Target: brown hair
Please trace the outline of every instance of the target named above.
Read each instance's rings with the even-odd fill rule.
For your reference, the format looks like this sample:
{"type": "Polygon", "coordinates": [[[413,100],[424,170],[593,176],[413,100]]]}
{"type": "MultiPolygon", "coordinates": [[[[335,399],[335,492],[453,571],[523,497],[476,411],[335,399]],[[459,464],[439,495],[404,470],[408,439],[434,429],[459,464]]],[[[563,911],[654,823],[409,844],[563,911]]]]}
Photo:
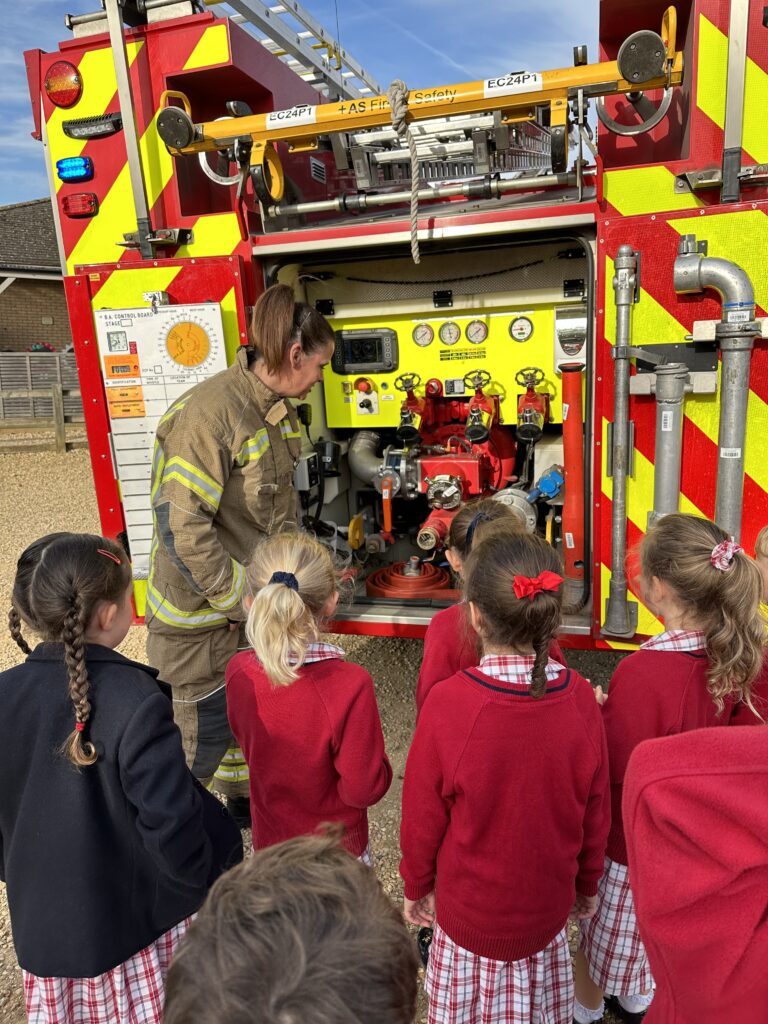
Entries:
{"type": "Polygon", "coordinates": [[[485,528],[484,524],[503,520],[512,529],[516,529],[522,533],[526,532],[525,525],[520,517],[511,507],[493,499],[487,498],[473,501],[464,505],[452,519],[448,536],[448,546],[454,549],[462,559],[466,557],[473,544],[479,540],[485,528]],[[468,531],[470,535],[468,545],[467,540],[468,531]]]}
{"type": "MultiPolygon", "coordinates": [[[[126,554],[118,544],[106,538],[89,534],[65,534],[46,545],[42,550],[28,585],[28,604],[32,620],[46,640],[63,642],[70,697],[74,706],[75,722],[84,728],[90,716],[89,683],[86,662],[86,630],[99,602],[119,602],[131,580],[131,571],[126,554]]],[[[75,727],[61,748],[75,766],[82,767],[96,762],[96,752],[93,744],[83,741],[83,732],[75,727]]]]}
{"type": "Polygon", "coordinates": [[[768,559],[768,526],[764,526],[758,533],[755,544],[755,553],[757,557],[768,559]]]}
{"type": "Polygon", "coordinates": [[[416,1009],[418,961],[414,945],[401,916],[372,872],[343,849],[333,835],[300,837],[264,849],[220,877],[180,945],[166,982],[165,1024],[343,1024],[410,1024],[416,1009]]]}
{"type": "Polygon", "coordinates": [[[262,358],[270,374],[278,372],[291,344],[298,340],[304,353],[309,353],[334,343],[335,339],[333,329],[324,316],[307,304],[295,302],[293,290],[286,284],[276,284],[267,289],[256,302],[251,319],[249,346],[253,358],[262,358]]]}
{"type": "Polygon", "coordinates": [[[256,547],[247,571],[247,578],[254,597],[246,619],[246,635],[271,681],[276,685],[290,685],[298,676],[298,668],[303,664],[309,644],[318,638],[323,607],[338,589],[338,580],[330,551],[308,533],[284,532],[267,538],[256,547]],[[275,573],[294,577],[295,588],[284,582],[271,582],[275,573]]]}
{"type": "Polygon", "coordinates": [[[11,597],[11,606],[8,613],[9,630],[12,638],[23,653],[28,656],[31,652],[31,648],[23,636],[21,629],[22,622],[39,634],[40,628],[35,621],[29,603],[29,587],[34,572],[46,547],[56,540],[70,535],[64,532],[57,532],[43,536],[29,545],[18,559],[11,597]]]}
{"type": "Polygon", "coordinates": [[[760,614],[761,576],[756,563],[741,551],[735,554],[726,570],[715,567],[711,561],[713,550],[717,545],[730,539],[729,535],[712,521],[691,514],[675,513],[664,516],[652,526],[640,544],[641,573],[648,580],[655,576],[670,586],[679,602],[705,633],[706,652],[709,660],[708,689],[718,710],[722,710],[726,697],[733,696],[751,706],[751,687],[762,666],[765,649],[765,628],[760,614]]]}
{"type": "Polygon", "coordinates": [[[563,569],[557,554],[543,538],[503,527],[499,524],[474,546],[464,566],[464,588],[466,599],[480,611],[483,623],[482,645],[517,650],[532,645],[534,653],[531,694],[535,698],[543,696],[546,688],[546,669],[550,644],[560,624],[562,599],[561,586],[553,591],[540,591],[532,598],[515,596],[514,577],[519,576],[534,578],[546,571],[562,576],[563,569]]]}

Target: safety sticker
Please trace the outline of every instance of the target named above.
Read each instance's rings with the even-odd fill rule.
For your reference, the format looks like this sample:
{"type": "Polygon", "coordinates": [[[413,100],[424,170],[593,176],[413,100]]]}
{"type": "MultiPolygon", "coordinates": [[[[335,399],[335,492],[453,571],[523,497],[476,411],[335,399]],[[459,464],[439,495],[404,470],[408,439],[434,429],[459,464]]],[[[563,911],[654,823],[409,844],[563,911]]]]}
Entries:
{"type": "Polygon", "coordinates": [[[742,448],[720,448],[720,458],[727,459],[740,459],[742,456],[742,448]]]}
{"type": "Polygon", "coordinates": [[[661,413],[661,432],[671,432],[673,429],[674,421],[673,412],[666,410],[661,413]]]}
{"type": "Polygon", "coordinates": [[[289,109],[274,111],[267,114],[265,126],[267,130],[275,130],[282,127],[307,125],[316,123],[317,117],[317,107],[312,105],[304,104],[295,106],[289,109]]]}
{"type": "Polygon", "coordinates": [[[490,98],[502,95],[512,95],[532,91],[539,91],[543,89],[543,79],[540,73],[520,71],[509,73],[501,76],[484,80],[483,85],[483,92],[484,98],[490,98]]]}
{"type": "Polygon", "coordinates": [[[568,550],[575,548],[575,543],[573,535],[571,532],[565,532],[564,536],[566,547],[568,550]]]}
{"type": "Polygon", "coordinates": [[[567,420],[569,409],[569,403],[563,403],[562,408],[562,418],[564,424],[567,420]]]}

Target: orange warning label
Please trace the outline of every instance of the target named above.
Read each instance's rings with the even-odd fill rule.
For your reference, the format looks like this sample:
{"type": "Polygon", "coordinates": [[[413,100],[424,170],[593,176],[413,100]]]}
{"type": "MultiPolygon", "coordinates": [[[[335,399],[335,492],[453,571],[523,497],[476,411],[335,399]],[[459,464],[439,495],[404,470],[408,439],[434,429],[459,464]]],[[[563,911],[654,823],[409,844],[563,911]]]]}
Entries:
{"type": "Polygon", "coordinates": [[[105,375],[108,380],[113,380],[135,378],[140,377],[140,372],[138,356],[127,351],[126,353],[118,355],[108,355],[104,357],[104,363],[105,375]]]}
{"type": "Polygon", "coordinates": [[[145,417],[146,413],[143,390],[140,386],[124,387],[112,387],[106,389],[109,412],[111,418],[145,417]]]}

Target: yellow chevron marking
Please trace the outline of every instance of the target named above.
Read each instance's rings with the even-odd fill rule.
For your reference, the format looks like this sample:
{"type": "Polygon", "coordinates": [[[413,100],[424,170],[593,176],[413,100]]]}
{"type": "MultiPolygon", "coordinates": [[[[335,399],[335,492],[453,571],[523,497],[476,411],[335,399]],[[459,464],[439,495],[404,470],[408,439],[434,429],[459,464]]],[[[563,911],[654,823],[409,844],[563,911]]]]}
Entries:
{"type": "MultiPolygon", "coordinates": [[[[725,93],[726,89],[728,38],[712,23],[701,14],[699,21],[699,44],[697,90],[697,105],[718,127],[723,128],[725,119],[725,93]]],[[[768,134],[765,130],[765,112],[768,107],[768,75],[748,57],[746,65],[743,131],[743,148],[758,162],[768,161],[768,134]]]]}
{"type": "Polygon", "coordinates": [[[119,309],[124,308],[134,308],[150,305],[143,302],[141,295],[145,291],[159,291],[166,290],[182,268],[177,266],[160,266],[152,269],[114,270],[96,295],[92,304],[94,310],[109,308],[119,309]]]}
{"type": "Polygon", "coordinates": [[[226,24],[222,22],[205,30],[185,65],[183,70],[190,70],[229,62],[230,57],[228,33],[226,24]]]}
{"type": "Polygon", "coordinates": [[[232,213],[200,216],[193,226],[193,234],[194,240],[191,245],[180,247],[176,255],[180,257],[191,257],[198,258],[215,255],[219,256],[230,255],[241,241],[239,228],[236,215],[232,213]]]}
{"type": "MultiPolygon", "coordinates": [[[[124,251],[123,247],[117,244],[124,233],[136,230],[135,211],[128,167],[126,162],[102,203],[98,213],[91,221],[69,256],[67,263],[70,274],[75,265],[118,262],[124,251]]],[[[146,186],[148,205],[151,210],[173,173],[172,159],[158,139],[155,116],[140,140],[140,151],[146,186]]]]}
{"type": "MultiPolygon", "coordinates": [[[[71,139],[63,133],[62,122],[79,118],[102,115],[117,88],[111,48],[107,47],[85,52],[79,63],[79,70],[83,85],[82,95],[76,106],[68,109],[56,108],[49,117],[46,125],[48,137],[50,157],[54,170],[58,159],[80,155],[88,140],[71,139]]],[[[131,66],[144,43],[139,41],[127,45],[128,62],[131,66]]],[[[55,177],[55,187],[57,192],[63,183],[55,177]]]]}
{"type": "Polygon", "coordinates": [[[674,189],[675,177],[665,166],[652,166],[646,167],[614,170],[606,171],[604,177],[604,198],[623,215],[628,216],[658,212],[658,211],[695,209],[704,205],[692,193],[676,193],[674,189]]]}
{"type": "Polygon", "coordinates": [[[234,286],[227,293],[221,301],[221,310],[225,341],[225,348],[228,365],[233,362],[237,351],[240,347],[241,341],[239,331],[240,331],[237,314],[237,306],[234,286]]]}
{"type": "Polygon", "coordinates": [[[726,258],[735,262],[745,270],[752,282],[758,304],[764,309],[768,309],[768,275],[765,271],[765,255],[768,250],[768,215],[760,209],[718,214],[707,218],[705,224],[700,217],[673,219],[667,223],[681,234],[693,233],[706,238],[709,244],[708,255],[726,258]]]}

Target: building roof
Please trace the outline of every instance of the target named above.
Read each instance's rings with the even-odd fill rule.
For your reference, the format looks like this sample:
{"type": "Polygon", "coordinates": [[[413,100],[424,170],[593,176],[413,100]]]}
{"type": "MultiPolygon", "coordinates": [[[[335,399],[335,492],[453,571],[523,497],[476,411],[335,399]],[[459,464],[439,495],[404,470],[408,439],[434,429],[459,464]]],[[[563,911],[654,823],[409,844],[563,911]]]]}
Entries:
{"type": "Polygon", "coordinates": [[[0,273],[7,271],[22,271],[49,272],[61,277],[61,271],[51,203],[49,197],[0,207],[0,273]]]}

